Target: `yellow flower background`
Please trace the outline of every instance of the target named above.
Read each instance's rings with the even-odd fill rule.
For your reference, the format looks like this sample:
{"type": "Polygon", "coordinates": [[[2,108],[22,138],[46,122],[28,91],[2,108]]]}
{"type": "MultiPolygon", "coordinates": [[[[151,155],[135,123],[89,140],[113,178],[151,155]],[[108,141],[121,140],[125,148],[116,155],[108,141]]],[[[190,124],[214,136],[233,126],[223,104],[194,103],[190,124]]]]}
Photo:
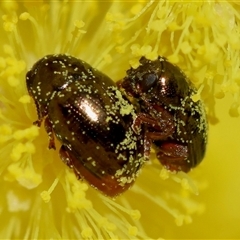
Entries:
{"type": "Polygon", "coordinates": [[[1,188],[0,209],[0,239],[7,239],[147,239],[151,238],[194,239],[240,238],[240,181],[239,177],[240,161],[240,101],[239,97],[240,85],[240,4],[221,1],[178,1],[48,1],[35,1],[1,1],[0,6],[1,21],[0,28],[0,181],[1,188]],[[115,81],[124,77],[126,71],[130,66],[137,67],[139,58],[145,56],[150,59],[154,59],[160,54],[183,69],[197,88],[196,100],[201,98],[205,104],[209,123],[209,142],[206,157],[202,163],[188,174],[172,174],[163,169],[152,153],[151,160],[143,169],[134,187],[115,200],[103,196],[83,182],[77,180],[73,173],[60,160],[57,151],[47,149],[48,137],[43,127],[39,128],[31,124],[37,119],[35,106],[28,95],[25,83],[25,74],[36,61],[47,54],[67,53],[83,60],[110,76],[115,81]]]}

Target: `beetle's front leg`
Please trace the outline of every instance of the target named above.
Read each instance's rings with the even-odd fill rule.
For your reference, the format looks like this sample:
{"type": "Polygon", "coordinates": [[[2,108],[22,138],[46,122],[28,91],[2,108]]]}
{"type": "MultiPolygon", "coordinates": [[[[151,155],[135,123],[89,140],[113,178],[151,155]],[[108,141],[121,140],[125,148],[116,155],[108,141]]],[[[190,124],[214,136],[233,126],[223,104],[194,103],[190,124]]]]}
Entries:
{"type": "Polygon", "coordinates": [[[36,102],[35,100],[35,106],[36,104],[38,118],[37,120],[33,122],[33,124],[38,126],[39,127],[41,126],[42,122],[43,121],[45,116],[47,116],[47,109],[42,107],[37,100],[36,102]]]}
{"type": "Polygon", "coordinates": [[[49,144],[48,148],[50,149],[54,149],[54,150],[56,149],[55,145],[54,136],[52,125],[50,121],[48,115],[45,119],[44,124],[45,129],[49,137],[49,144]]]}
{"type": "Polygon", "coordinates": [[[167,120],[159,118],[160,119],[154,118],[148,114],[143,113],[139,113],[135,119],[132,125],[133,130],[137,133],[142,129],[141,126],[142,124],[146,125],[146,130],[147,128],[146,135],[152,140],[161,140],[165,139],[170,136],[171,136],[174,131],[174,124],[171,116],[168,120],[167,118],[167,120]]]}
{"type": "Polygon", "coordinates": [[[174,131],[174,125],[173,121],[171,117],[166,118],[166,116],[159,119],[154,118],[148,114],[144,113],[139,113],[135,119],[132,125],[134,132],[138,133],[139,135],[142,130],[144,133],[144,154],[147,158],[150,154],[151,146],[153,141],[158,140],[163,140],[170,136],[171,136],[174,131]]]}

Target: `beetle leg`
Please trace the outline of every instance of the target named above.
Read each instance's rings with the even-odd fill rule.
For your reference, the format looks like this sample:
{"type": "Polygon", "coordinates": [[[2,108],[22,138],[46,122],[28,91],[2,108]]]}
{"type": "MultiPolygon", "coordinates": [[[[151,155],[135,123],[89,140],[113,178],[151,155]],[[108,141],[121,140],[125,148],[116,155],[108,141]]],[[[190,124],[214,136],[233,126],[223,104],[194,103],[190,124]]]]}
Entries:
{"type": "Polygon", "coordinates": [[[146,159],[149,159],[151,149],[152,141],[145,133],[144,136],[144,155],[146,159]]]}
{"type": "Polygon", "coordinates": [[[33,124],[38,126],[39,127],[40,127],[42,122],[44,118],[47,114],[47,110],[42,108],[38,101],[35,101],[35,104],[37,109],[38,119],[34,122],[33,123],[33,124]]]}
{"type": "Polygon", "coordinates": [[[49,137],[49,144],[48,148],[50,149],[54,149],[54,150],[56,149],[55,145],[54,136],[53,132],[52,125],[48,117],[48,115],[45,119],[44,124],[45,129],[49,137]]]}
{"type": "Polygon", "coordinates": [[[34,120],[33,124],[39,127],[40,127],[43,119],[39,119],[35,121],[34,120]]]}
{"type": "Polygon", "coordinates": [[[132,127],[132,128],[135,133],[139,133],[140,128],[141,130],[141,125],[144,124],[150,125],[154,127],[157,123],[156,119],[155,119],[149,115],[144,113],[138,113],[136,117],[133,122],[132,127]]]}
{"type": "Polygon", "coordinates": [[[74,164],[72,158],[69,154],[69,150],[67,146],[63,145],[62,145],[59,151],[59,154],[61,159],[69,168],[73,169],[75,176],[76,174],[77,179],[81,179],[81,176],[79,172],[74,166],[74,164]]]}
{"type": "Polygon", "coordinates": [[[158,150],[157,157],[163,166],[167,169],[171,171],[179,171],[188,172],[191,168],[190,161],[189,163],[188,156],[188,147],[177,143],[171,143],[165,142],[167,143],[162,143],[158,150]]]}
{"type": "Polygon", "coordinates": [[[165,119],[167,118],[165,118],[158,120],[147,114],[143,113],[139,113],[135,119],[132,125],[132,128],[135,133],[139,134],[143,127],[144,135],[144,154],[147,159],[150,154],[151,146],[153,141],[156,140],[161,140],[165,139],[171,135],[174,131],[174,125],[171,118],[165,119]],[[151,131],[150,129],[151,126],[151,131]]]}
{"type": "Polygon", "coordinates": [[[122,87],[122,85],[123,79],[121,79],[117,81],[116,84],[119,89],[123,88],[122,87]]]}
{"type": "Polygon", "coordinates": [[[147,114],[143,113],[139,113],[135,119],[132,125],[132,127],[135,133],[139,133],[139,129],[141,129],[141,125],[143,124],[148,126],[147,129],[148,129],[145,134],[146,134],[149,139],[154,140],[162,140],[170,136],[171,136],[174,131],[174,124],[172,118],[167,119],[167,120],[163,118],[161,119],[157,119],[147,114]],[[151,127],[152,129],[148,128],[151,127]]]}

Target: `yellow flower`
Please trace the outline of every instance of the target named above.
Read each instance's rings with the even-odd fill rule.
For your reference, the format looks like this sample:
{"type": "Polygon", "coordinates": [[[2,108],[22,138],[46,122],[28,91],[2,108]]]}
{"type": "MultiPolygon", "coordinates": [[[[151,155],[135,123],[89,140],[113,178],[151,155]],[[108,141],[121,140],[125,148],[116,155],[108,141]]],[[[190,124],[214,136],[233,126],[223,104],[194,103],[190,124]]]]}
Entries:
{"type": "Polygon", "coordinates": [[[120,1],[29,1],[2,1],[0,7],[2,22],[0,26],[0,154],[1,189],[0,208],[0,239],[7,239],[106,239],[192,238],[240,238],[239,224],[240,200],[239,182],[240,154],[239,148],[240,123],[239,119],[240,107],[239,91],[240,81],[240,3],[212,1],[187,2],[159,1],[138,1],[134,2],[120,1]],[[152,153],[151,161],[143,167],[142,171],[134,186],[115,200],[104,196],[81,181],[60,161],[57,151],[47,149],[48,137],[43,127],[39,128],[31,123],[37,119],[36,110],[32,100],[28,95],[25,83],[25,74],[36,61],[46,55],[54,53],[67,53],[85,61],[108,75],[116,81],[122,78],[129,66],[136,67],[141,55],[153,60],[158,55],[164,56],[181,67],[198,89],[196,100],[201,98],[205,103],[210,126],[210,135],[207,156],[203,163],[187,175],[182,173],[172,174],[163,169],[152,153]]]}

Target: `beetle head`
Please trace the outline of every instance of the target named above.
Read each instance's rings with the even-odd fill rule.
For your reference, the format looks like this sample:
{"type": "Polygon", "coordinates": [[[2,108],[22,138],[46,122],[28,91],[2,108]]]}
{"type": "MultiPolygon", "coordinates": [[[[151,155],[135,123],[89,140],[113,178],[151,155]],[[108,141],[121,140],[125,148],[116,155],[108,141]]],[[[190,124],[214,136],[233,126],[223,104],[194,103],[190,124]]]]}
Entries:
{"type": "Polygon", "coordinates": [[[127,71],[127,75],[122,81],[121,85],[129,95],[139,100],[144,99],[149,102],[162,103],[167,105],[172,104],[177,106],[179,104],[180,98],[184,98],[185,96],[189,95],[189,82],[183,72],[176,66],[167,61],[164,57],[159,56],[157,60],[149,60],[144,57],[141,58],[139,67],[135,69],[132,68],[127,71]]]}

